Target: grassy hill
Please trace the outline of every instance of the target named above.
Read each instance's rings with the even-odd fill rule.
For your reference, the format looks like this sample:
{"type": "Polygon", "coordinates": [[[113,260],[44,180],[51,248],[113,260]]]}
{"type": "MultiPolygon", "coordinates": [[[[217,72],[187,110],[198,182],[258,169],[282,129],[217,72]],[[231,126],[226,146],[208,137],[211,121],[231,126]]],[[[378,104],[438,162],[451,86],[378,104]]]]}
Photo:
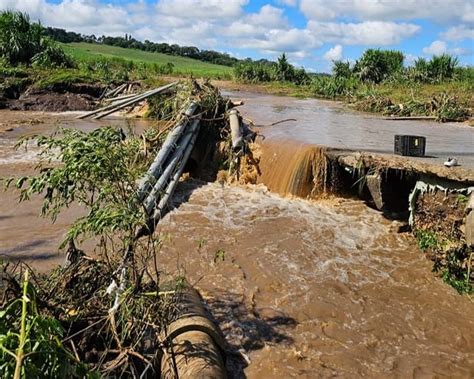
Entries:
{"type": "Polygon", "coordinates": [[[224,77],[230,76],[233,68],[225,66],[213,64],[189,58],[168,55],[160,53],[148,52],[144,51],[99,44],[87,43],[71,43],[62,45],[66,51],[78,60],[90,60],[95,59],[101,56],[112,58],[118,58],[151,64],[155,63],[162,65],[169,63],[174,65],[173,74],[183,74],[187,75],[191,74],[195,76],[224,77]]]}

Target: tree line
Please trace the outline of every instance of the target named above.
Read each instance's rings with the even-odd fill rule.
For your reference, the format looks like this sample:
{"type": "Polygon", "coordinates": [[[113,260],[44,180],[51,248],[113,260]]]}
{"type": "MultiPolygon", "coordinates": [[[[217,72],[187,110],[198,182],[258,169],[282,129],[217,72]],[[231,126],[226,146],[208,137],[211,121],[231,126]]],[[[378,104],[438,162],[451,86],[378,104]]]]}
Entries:
{"type": "Polygon", "coordinates": [[[86,35],[58,28],[46,27],[45,34],[51,38],[59,42],[66,43],[78,42],[97,43],[125,48],[130,48],[150,52],[163,53],[163,54],[186,57],[210,63],[228,66],[233,66],[240,61],[236,58],[228,54],[210,50],[201,50],[194,46],[180,46],[176,44],[170,44],[162,42],[158,43],[147,40],[143,42],[138,40],[127,34],[123,37],[119,37],[86,35]]]}

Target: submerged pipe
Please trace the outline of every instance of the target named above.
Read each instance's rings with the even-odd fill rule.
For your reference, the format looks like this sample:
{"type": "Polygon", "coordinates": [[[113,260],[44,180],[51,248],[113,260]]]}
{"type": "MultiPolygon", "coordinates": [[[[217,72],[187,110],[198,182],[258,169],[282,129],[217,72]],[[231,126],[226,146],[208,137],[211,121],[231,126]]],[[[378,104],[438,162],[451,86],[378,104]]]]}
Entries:
{"type": "Polygon", "coordinates": [[[139,200],[143,201],[150,191],[159,175],[161,175],[163,171],[163,165],[185,129],[188,124],[189,120],[196,110],[198,106],[197,102],[192,102],[189,106],[185,113],[185,116],[172,131],[168,134],[166,139],[154,160],[146,174],[141,180],[137,195],[139,200]]]}

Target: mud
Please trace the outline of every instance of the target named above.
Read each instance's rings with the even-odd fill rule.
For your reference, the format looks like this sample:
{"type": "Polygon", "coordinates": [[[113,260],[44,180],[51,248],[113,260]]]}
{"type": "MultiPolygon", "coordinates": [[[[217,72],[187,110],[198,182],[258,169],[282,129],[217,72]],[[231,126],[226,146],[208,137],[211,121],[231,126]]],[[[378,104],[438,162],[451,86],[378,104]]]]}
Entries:
{"type": "Polygon", "coordinates": [[[105,89],[103,85],[76,84],[58,83],[51,86],[45,89],[37,89],[33,87],[29,87],[26,91],[11,91],[4,93],[4,97],[0,101],[0,108],[21,111],[42,111],[53,112],[74,111],[93,110],[97,105],[100,97],[105,89]]]}

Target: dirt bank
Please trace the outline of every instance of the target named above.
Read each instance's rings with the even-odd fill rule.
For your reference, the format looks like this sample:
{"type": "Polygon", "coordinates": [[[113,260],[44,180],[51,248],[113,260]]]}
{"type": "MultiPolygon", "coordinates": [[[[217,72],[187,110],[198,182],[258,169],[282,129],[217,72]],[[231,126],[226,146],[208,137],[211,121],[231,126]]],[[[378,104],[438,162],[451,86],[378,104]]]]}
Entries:
{"type": "Polygon", "coordinates": [[[25,89],[17,88],[16,89],[8,88],[4,89],[0,94],[0,108],[23,111],[43,111],[54,112],[73,111],[90,110],[95,108],[101,95],[105,89],[105,85],[97,84],[75,83],[70,84],[66,83],[57,83],[47,87],[39,89],[32,86],[25,89]]]}

